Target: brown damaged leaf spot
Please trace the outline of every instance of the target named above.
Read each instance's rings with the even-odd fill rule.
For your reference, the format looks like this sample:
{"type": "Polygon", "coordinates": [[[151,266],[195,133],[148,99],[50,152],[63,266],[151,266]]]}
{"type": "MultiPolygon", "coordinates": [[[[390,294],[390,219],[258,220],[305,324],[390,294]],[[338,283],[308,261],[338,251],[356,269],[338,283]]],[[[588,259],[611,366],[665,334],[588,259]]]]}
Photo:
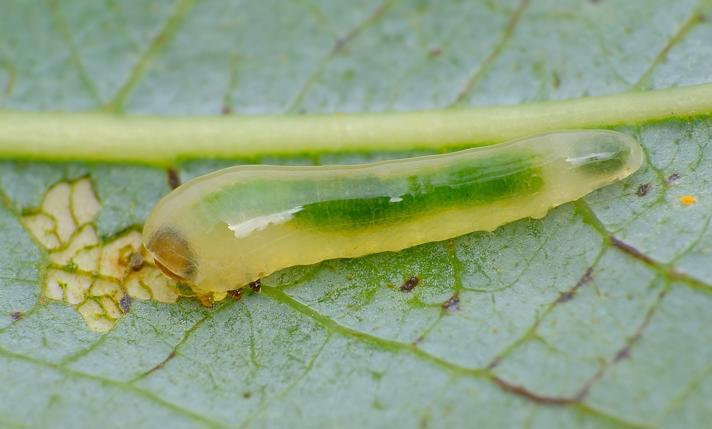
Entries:
{"type": "Polygon", "coordinates": [[[453,295],[447,300],[442,304],[442,308],[447,311],[453,312],[458,310],[460,309],[459,302],[460,304],[459,292],[458,294],[457,292],[453,295]]]}
{"type": "Polygon", "coordinates": [[[410,292],[419,284],[420,278],[417,276],[412,276],[406,280],[400,287],[400,291],[405,292],[410,292]]]}
{"type": "Polygon", "coordinates": [[[631,348],[629,347],[624,347],[623,349],[619,350],[616,354],[614,358],[614,363],[617,363],[629,357],[630,355],[631,348]]]}
{"type": "Polygon", "coordinates": [[[102,207],[88,178],[82,178],[72,182],[60,182],[51,187],[46,194],[39,209],[23,217],[24,225],[49,254],[43,285],[43,296],[48,299],[64,301],[74,306],[92,330],[104,333],[113,328],[118,320],[129,311],[133,299],[151,299],[162,302],[175,303],[178,297],[176,284],[164,277],[142,245],[140,231],[129,230],[105,242],[100,241],[94,222],[102,207]]]}
{"type": "Polygon", "coordinates": [[[559,303],[565,303],[573,299],[575,292],[573,291],[564,291],[566,292],[562,292],[556,302],[559,303]]]}
{"type": "Polygon", "coordinates": [[[640,185],[636,191],[636,195],[640,197],[646,196],[649,192],[651,189],[651,184],[649,183],[645,183],[640,185]]]}
{"type": "Polygon", "coordinates": [[[677,173],[672,173],[667,179],[667,184],[670,185],[674,184],[675,183],[681,179],[681,175],[677,173]]]}
{"type": "Polygon", "coordinates": [[[129,311],[132,303],[132,299],[129,295],[125,295],[119,300],[119,304],[123,312],[126,313],[129,311]]]}

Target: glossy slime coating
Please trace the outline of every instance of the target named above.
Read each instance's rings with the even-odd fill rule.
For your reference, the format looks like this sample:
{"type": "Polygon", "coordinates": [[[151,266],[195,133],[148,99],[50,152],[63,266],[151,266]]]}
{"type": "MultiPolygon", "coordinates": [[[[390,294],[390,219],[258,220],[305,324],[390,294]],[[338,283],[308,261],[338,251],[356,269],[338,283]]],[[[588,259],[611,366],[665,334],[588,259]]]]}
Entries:
{"type": "Polygon", "coordinates": [[[475,231],[491,231],[504,224],[526,217],[541,218],[553,207],[578,199],[596,189],[626,177],[638,169],[643,161],[642,149],[634,139],[618,132],[593,130],[551,133],[497,145],[444,154],[348,166],[236,166],[199,177],[181,186],[162,199],[150,215],[143,232],[144,243],[166,274],[186,282],[198,293],[222,292],[242,287],[255,280],[286,267],[311,264],[328,259],[354,257],[385,251],[396,251],[419,244],[447,239],[475,231]]]}

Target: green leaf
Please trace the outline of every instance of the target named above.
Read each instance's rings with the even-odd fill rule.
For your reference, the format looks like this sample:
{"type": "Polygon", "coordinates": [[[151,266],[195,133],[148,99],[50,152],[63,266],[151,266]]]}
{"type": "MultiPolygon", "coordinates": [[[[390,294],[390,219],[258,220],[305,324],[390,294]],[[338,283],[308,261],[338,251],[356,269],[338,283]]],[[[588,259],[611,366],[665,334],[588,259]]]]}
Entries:
{"type": "MultiPolygon", "coordinates": [[[[670,114],[645,123],[614,123],[642,141],[648,163],[633,177],[554,210],[541,220],[522,220],[491,233],[477,233],[408,250],[285,270],[263,280],[262,294],[247,294],[241,301],[225,300],[208,310],[192,299],[176,299],[158,277],[140,277],[133,292],[112,273],[137,251],[132,240],[154,203],[169,190],[169,175],[185,179],[244,160],[190,159],[174,166],[175,172],[151,165],[28,161],[29,157],[0,162],[0,427],[107,427],[582,427],[703,427],[712,417],[712,267],[712,145],[712,120],[702,108],[683,116],[673,114],[677,99],[670,98],[670,114]],[[102,256],[88,281],[107,280],[104,292],[77,289],[84,262],[58,263],[59,253],[82,232],[102,256]],[[58,219],[73,200],[86,216],[72,212],[71,238],[62,239],[58,219]],[[409,293],[399,287],[415,275],[420,280],[409,293]],[[44,236],[42,221],[55,225],[44,236]],[[50,299],[55,281],[60,299],[50,299]],[[73,307],[69,292],[81,295],[73,307]]],[[[6,1],[0,14],[0,105],[6,118],[18,111],[100,111],[105,115],[233,115],[395,111],[526,103],[622,93],[622,105],[643,91],[712,82],[710,1],[615,0],[485,1],[366,0],[240,1],[6,1]]],[[[260,162],[303,163],[353,162],[413,154],[392,148],[387,152],[261,156],[260,162]]],[[[41,129],[49,116],[28,114],[41,129]]],[[[153,272],[149,260],[137,273],[153,272]]]]}

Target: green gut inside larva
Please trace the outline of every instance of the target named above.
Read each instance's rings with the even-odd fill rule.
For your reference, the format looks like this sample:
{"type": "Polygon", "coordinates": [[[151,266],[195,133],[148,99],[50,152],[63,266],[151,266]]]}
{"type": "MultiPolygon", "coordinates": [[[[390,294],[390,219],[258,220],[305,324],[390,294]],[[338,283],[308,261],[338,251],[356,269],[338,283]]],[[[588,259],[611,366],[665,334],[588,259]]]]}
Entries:
{"type": "Polygon", "coordinates": [[[504,154],[475,160],[467,160],[436,173],[420,175],[415,172],[406,179],[408,183],[407,191],[401,195],[358,198],[335,199],[305,204],[294,215],[293,221],[299,225],[307,224],[321,228],[343,228],[377,226],[416,217],[420,215],[453,208],[458,208],[489,203],[502,199],[531,194],[542,188],[544,184],[541,167],[535,165],[535,155],[520,155],[504,154]]]}

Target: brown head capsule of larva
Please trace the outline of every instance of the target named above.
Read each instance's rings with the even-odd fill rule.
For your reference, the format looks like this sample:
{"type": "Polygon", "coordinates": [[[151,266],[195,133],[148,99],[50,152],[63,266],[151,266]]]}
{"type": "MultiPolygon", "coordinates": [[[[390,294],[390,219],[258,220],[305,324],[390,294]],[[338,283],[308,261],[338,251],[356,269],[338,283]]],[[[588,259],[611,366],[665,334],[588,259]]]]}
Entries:
{"type": "Polygon", "coordinates": [[[156,265],[160,268],[163,273],[177,281],[189,281],[195,278],[197,271],[197,263],[193,252],[187,240],[175,229],[168,227],[162,227],[155,232],[151,237],[147,245],[147,248],[154,258],[156,265]]]}

